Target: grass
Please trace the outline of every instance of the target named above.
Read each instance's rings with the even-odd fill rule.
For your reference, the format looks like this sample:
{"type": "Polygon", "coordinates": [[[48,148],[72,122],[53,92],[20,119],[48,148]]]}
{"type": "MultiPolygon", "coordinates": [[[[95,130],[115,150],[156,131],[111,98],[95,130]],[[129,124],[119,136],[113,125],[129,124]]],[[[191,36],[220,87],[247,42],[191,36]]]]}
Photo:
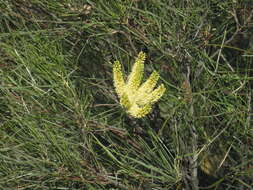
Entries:
{"type": "Polygon", "coordinates": [[[164,189],[191,190],[212,189],[219,190],[252,189],[253,179],[252,83],[253,25],[253,3],[249,0],[208,1],[196,0],[192,1],[166,0],[89,1],[67,0],[61,1],[31,0],[33,1],[19,0],[14,1],[0,0],[0,153],[0,189],[8,190],[63,189],[111,189],[153,190],[164,189]],[[125,73],[129,73],[135,58],[140,50],[148,53],[145,65],[145,79],[155,69],[160,73],[162,82],[167,88],[166,93],[154,107],[152,113],[141,119],[135,119],[126,114],[119,104],[114,90],[112,78],[112,62],[118,60],[123,64],[125,73]]]}

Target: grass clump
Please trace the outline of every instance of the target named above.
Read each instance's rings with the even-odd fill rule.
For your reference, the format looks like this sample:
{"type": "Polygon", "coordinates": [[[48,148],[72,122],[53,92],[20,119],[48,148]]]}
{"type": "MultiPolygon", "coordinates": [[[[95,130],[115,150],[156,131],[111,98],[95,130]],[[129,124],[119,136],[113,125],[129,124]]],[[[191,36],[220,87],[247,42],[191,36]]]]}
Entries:
{"type": "Polygon", "coordinates": [[[24,0],[6,1],[1,0],[0,5],[0,123],[0,188],[5,189],[155,189],[228,189],[251,189],[253,184],[252,155],[252,63],[252,29],[253,5],[251,1],[239,1],[230,0],[223,2],[212,0],[208,2],[197,0],[189,2],[175,1],[105,1],[29,1],[24,0]],[[123,72],[130,73],[134,61],[140,50],[147,54],[144,74],[146,79],[155,70],[159,72],[161,82],[167,89],[161,99],[155,104],[151,113],[140,119],[129,117],[120,106],[113,85],[112,62],[120,60],[123,72]]]}

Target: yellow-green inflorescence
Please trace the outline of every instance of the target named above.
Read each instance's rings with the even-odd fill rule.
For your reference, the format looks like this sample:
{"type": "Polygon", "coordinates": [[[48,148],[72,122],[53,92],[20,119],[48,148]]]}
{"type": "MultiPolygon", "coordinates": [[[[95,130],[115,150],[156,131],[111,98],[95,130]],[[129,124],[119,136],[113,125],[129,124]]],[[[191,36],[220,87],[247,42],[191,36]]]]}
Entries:
{"type": "Polygon", "coordinates": [[[158,88],[154,89],[159,78],[159,74],[155,71],[151,74],[149,78],[142,84],[141,83],[143,75],[144,69],[144,63],[146,56],[144,52],[140,52],[137,58],[130,74],[127,81],[125,83],[123,76],[119,60],[114,62],[113,71],[113,77],[115,89],[120,101],[121,106],[125,108],[130,115],[136,118],[141,118],[150,113],[152,108],[152,104],[158,101],[164,93],[166,89],[162,83],[158,88]]]}

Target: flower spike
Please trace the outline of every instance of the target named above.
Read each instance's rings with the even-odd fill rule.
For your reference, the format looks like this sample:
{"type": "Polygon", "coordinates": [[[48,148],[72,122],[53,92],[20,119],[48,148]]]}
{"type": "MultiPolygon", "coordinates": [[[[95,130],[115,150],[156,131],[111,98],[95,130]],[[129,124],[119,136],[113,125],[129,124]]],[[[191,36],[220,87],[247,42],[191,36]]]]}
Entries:
{"type": "Polygon", "coordinates": [[[123,76],[120,63],[117,61],[114,62],[113,70],[113,74],[114,86],[117,94],[120,100],[121,106],[125,108],[130,115],[136,118],[140,118],[146,115],[151,112],[153,104],[159,100],[166,90],[166,89],[162,83],[158,88],[154,89],[159,78],[159,75],[155,70],[146,81],[141,85],[144,69],[144,63],[146,56],[144,52],[140,52],[135,62],[131,72],[128,78],[127,82],[125,82],[123,76]]]}

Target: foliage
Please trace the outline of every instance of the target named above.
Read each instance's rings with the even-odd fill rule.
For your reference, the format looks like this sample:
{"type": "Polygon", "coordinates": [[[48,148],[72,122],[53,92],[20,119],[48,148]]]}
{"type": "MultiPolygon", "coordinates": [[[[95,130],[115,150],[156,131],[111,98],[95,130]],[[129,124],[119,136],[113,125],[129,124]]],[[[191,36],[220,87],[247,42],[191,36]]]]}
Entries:
{"type": "Polygon", "coordinates": [[[252,189],[253,179],[252,81],[253,32],[252,28],[253,4],[251,0],[204,1],[200,0],[187,1],[173,0],[121,0],[115,1],[65,0],[61,1],[33,0],[0,0],[0,162],[0,189],[72,189],[119,189],[151,189],[187,189],[219,189],[223,190],[252,189]],[[122,65],[122,72],[131,73],[132,64],[139,51],[145,52],[146,58],[144,77],[156,70],[159,74],[166,91],[147,116],[142,118],[133,118],[125,115],[118,101],[113,84],[113,61],[118,60],[122,65]]]}

